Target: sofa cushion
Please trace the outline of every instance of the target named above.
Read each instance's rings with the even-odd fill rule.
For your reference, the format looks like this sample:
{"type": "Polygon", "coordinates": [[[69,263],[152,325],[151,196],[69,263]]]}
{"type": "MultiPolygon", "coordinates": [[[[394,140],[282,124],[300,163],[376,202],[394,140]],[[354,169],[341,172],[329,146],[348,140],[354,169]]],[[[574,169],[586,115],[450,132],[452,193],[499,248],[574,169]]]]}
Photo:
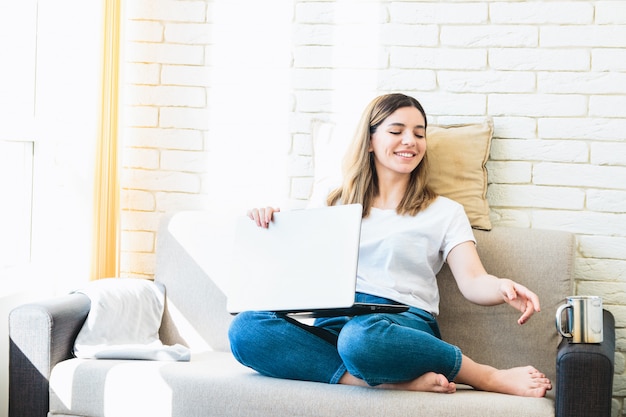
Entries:
{"type": "MultiPolygon", "coordinates": [[[[486,164],[489,155],[493,129],[492,119],[488,118],[482,123],[455,125],[429,125],[427,131],[427,143],[431,177],[430,184],[437,193],[452,199],[463,205],[472,227],[485,230],[491,229],[489,205],[486,196],[488,182],[486,164]]],[[[329,192],[340,184],[342,160],[353,134],[341,125],[314,119],[311,128],[312,133],[314,176],[310,200],[317,204],[325,199],[329,192]]]]}
{"type": "Polygon", "coordinates": [[[479,229],[491,230],[490,209],[486,196],[488,181],[486,164],[489,157],[493,128],[492,119],[488,119],[481,123],[445,126],[441,125],[428,126],[427,135],[427,150],[430,167],[430,185],[437,193],[457,201],[463,205],[472,226],[479,229]]]}
{"type": "Polygon", "coordinates": [[[101,361],[73,359],[56,365],[51,378],[51,415],[77,415],[127,417],[145,415],[153,417],[234,416],[308,416],[335,415],[341,409],[341,415],[358,417],[376,415],[404,417],[415,416],[441,417],[462,414],[467,417],[514,416],[554,416],[554,402],[548,398],[527,398],[462,389],[453,395],[392,391],[270,378],[259,375],[237,363],[228,352],[209,352],[192,358],[191,362],[101,361]]]}

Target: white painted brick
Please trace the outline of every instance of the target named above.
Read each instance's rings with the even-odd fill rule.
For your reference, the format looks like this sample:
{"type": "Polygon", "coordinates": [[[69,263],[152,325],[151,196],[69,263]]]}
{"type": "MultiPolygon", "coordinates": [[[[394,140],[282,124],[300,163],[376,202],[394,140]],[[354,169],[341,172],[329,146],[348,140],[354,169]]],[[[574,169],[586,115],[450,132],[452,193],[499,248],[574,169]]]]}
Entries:
{"type": "Polygon", "coordinates": [[[390,68],[389,69],[295,69],[292,73],[293,86],[295,90],[322,90],[343,89],[347,87],[363,90],[401,90],[407,92],[413,90],[434,90],[437,86],[435,72],[430,70],[415,70],[390,68]]]}
{"type": "Polygon", "coordinates": [[[535,79],[535,75],[529,72],[493,71],[438,71],[437,78],[439,84],[445,91],[456,92],[465,92],[474,93],[478,92],[489,93],[527,93],[534,92],[536,87],[535,79]]]}
{"type": "Polygon", "coordinates": [[[154,253],[130,252],[121,252],[120,257],[120,269],[126,273],[137,273],[147,275],[152,275],[155,273],[156,257],[154,253]]]}
{"type": "Polygon", "coordinates": [[[304,199],[302,199],[290,198],[283,202],[282,205],[281,209],[285,210],[286,211],[291,210],[306,209],[308,205],[309,201],[304,199]]]}
{"type": "Polygon", "coordinates": [[[533,26],[511,25],[460,26],[453,25],[449,26],[442,26],[440,36],[441,44],[445,46],[468,47],[534,47],[538,46],[538,29],[533,26]]]}
{"type": "Polygon", "coordinates": [[[290,193],[290,197],[297,199],[307,199],[310,197],[313,186],[313,179],[310,177],[294,177],[291,182],[290,193]]]}
{"type": "Polygon", "coordinates": [[[394,23],[381,26],[378,42],[383,45],[400,46],[413,46],[418,42],[420,46],[437,46],[439,43],[439,27],[434,25],[398,24],[394,23]]]}
{"type": "Polygon", "coordinates": [[[492,207],[490,211],[490,218],[493,226],[508,227],[530,228],[531,224],[530,213],[527,209],[508,209],[492,207]]]}
{"type": "Polygon", "coordinates": [[[160,118],[159,123],[160,127],[167,128],[187,129],[208,130],[209,128],[208,121],[209,119],[208,110],[203,108],[186,108],[166,107],[160,109],[160,118]]]}
{"type": "MultiPolygon", "coordinates": [[[[437,87],[436,72],[431,70],[418,70],[398,69],[392,68],[378,71],[378,82],[374,85],[378,90],[385,91],[404,91],[407,95],[412,91],[434,91],[437,87]]],[[[362,86],[369,84],[365,82],[362,86]]],[[[373,85],[370,80],[369,85],[373,85]]]]}
{"type": "Polygon", "coordinates": [[[133,100],[128,104],[134,105],[175,106],[204,107],[207,101],[206,96],[205,89],[200,87],[172,86],[128,86],[128,93],[133,100]]]}
{"type": "MultiPolygon", "coordinates": [[[[442,115],[435,115],[431,112],[427,110],[428,125],[443,125],[476,124],[476,123],[480,124],[485,122],[485,117],[484,113],[479,115],[468,116],[462,115],[452,115],[452,116],[444,114],[442,115]]],[[[423,97],[424,93],[420,93],[418,97],[423,97]]],[[[481,109],[485,103],[481,101],[481,109]]],[[[428,98],[429,100],[432,98],[428,98]]]]}
{"type": "Polygon", "coordinates": [[[209,195],[205,193],[204,194],[167,192],[156,192],[156,200],[157,210],[161,212],[171,213],[174,212],[188,210],[205,210],[209,207],[210,199],[209,195]]]}
{"type": "Polygon", "coordinates": [[[328,25],[298,25],[294,31],[294,45],[335,45],[368,47],[374,45],[413,45],[417,39],[424,46],[436,46],[439,41],[439,28],[434,25],[385,24],[374,28],[370,25],[358,24],[328,25]]]}
{"type": "Polygon", "coordinates": [[[150,191],[162,191],[185,192],[193,193],[199,191],[200,185],[200,179],[198,175],[188,173],[152,170],[138,170],[135,169],[128,171],[129,177],[128,187],[150,191]]]}
{"type": "Polygon", "coordinates": [[[158,126],[159,116],[159,111],[157,107],[147,106],[124,106],[124,117],[128,127],[154,127],[158,126]]]}
{"type": "Polygon", "coordinates": [[[313,165],[313,161],[312,157],[301,155],[293,155],[289,157],[287,170],[287,174],[292,177],[301,177],[312,176],[314,171],[313,165]]]}
{"type": "Polygon", "coordinates": [[[120,270],[120,277],[123,278],[137,278],[153,280],[154,278],[154,274],[150,274],[134,273],[123,270],[120,270]]]}
{"type": "Polygon", "coordinates": [[[351,46],[339,45],[334,47],[320,46],[307,46],[295,47],[293,52],[294,62],[294,67],[299,68],[384,68],[388,67],[388,59],[387,54],[372,46],[351,46]]]}
{"type": "Polygon", "coordinates": [[[487,97],[483,94],[453,94],[442,92],[420,92],[418,99],[425,108],[427,115],[431,116],[440,115],[451,116],[449,115],[480,116],[483,118],[487,110],[487,97]]]}
{"type": "Polygon", "coordinates": [[[340,23],[345,24],[362,22],[364,21],[372,23],[385,23],[388,19],[386,8],[378,2],[350,1],[343,1],[341,2],[300,2],[296,3],[295,12],[295,21],[301,23],[315,23],[319,24],[328,23],[340,23]]]}
{"type": "Polygon", "coordinates": [[[596,142],[591,144],[591,162],[595,164],[612,165],[617,165],[626,166],[626,140],[621,142],[596,142]]]}
{"type": "Polygon", "coordinates": [[[165,25],[165,30],[164,34],[165,42],[172,43],[176,43],[194,45],[202,45],[211,43],[212,39],[212,25],[207,23],[169,23],[165,25]]]}
{"type": "Polygon", "coordinates": [[[147,147],[161,149],[198,150],[203,150],[203,136],[201,131],[185,129],[169,129],[147,128],[140,128],[132,129],[125,129],[124,138],[124,143],[129,146],[142,147],[147,147]]]}
{"type": "Polygon", "coordinates": [[[551,24],[588,24],[592,23],[594,15],[594,10],[593,5],[587,2],[571,1],[555,1],[553,2],[498,2],[489,4],[489,14],[491,22],[498,24],[505,23],[538,24],[536,25],[551,24]]]}
{"type": "Polygon", "coordinates": [[[508,117],[493,117],[494,127],[494,132],[493,136],[497,138],[524,139],[532,139],[537,138],[537,124],[535,118],[525,117],[508,117]]]}
{"type": "Polygon", "coordinates": [[[540,47],[565,47],[567,48],[575,46],[594,47],[626,47],[626,26],[598,26],[587,25],[583,26],[544,26],[540,28],[540,47]]]}
{"type": "Polygon", "coordinates": [[[207,152],[170,150],[165,150],[161,152],[161,169],[171,171],[188,172],[199,173],[207,171],[208,157],[207,152]]]}
{"type": "Polygon", "coordinates": [[[606,96],[596,95],[590,96],[589,101],[589,112],[590,116],[601,117],[617,117],[626,118],[626,94],[617,96],[607,95],[606,96]]]}
{"type": "Polygon", "coordinates": [[[564,162],[587,162],[589,159],[589,151],[587,143],[582,141],[566,140],[504,140],[494,139],[492,142],[490,155],[493,160],[543,161],[564,162]]]}
{"type": "Polygon", "coordinates": [[[393,2],[389,5],[390,21],[395,22],[414,24],[417,23],[453,23],[457,24],[462,23],[486,23],[488,19],[488,9],[486,3],[473,2],[469,3],[425,2],[393,2]]]}
{"type": "Polygon", "coordinates": [[[539,92],[548,93],[560,93],[601,94],[626,94],[626,73],[598,72],[544,72],[537,74],[537,83],[539,92]]]}
{"type": "Polygon", "coordinates": [[[579,187],[594,187],[599,188],[626,189],[626,167],[601,166],[582,164],[546,163],[536,163],[533,170],[533,183],[543,185],[555,185],[579,187]]]}
{"type": "Polygon", "coordinates": [[[626,237],[604,236],[578,236],[579,250],[582,256],[589,258],[619,259],[623,259],[624,253],[626,253],[626,237]]]}
{"type": "Polygon", "coordinates": [[[141,20],[127,20],[125,28],[125,35],[126,41],[151,42],[157,43],[162,42],[164,38],[163,35],[164,27],[162,22],[141,20]]]}
{"type": "MultiPolygon", "coordinates": [[[[345,70],[335,70],[327,68],[294,68],[291,72],[292,83],[294,90],[309,89],[314,90],[331,88],[335,77],[345,78],[345,70]]],[[[356,78],[363,77],[367,73],[366,78],[376,78],[376,70],[366,69],[368,70],[361,70],[355,69],[354,71],[350,70],[346,72],[354,72],[356,78]]]]}
{"type": "Polygon", "coordinates": [[[494,48],[489,50],[489,65],[493,68],[499,70],[531,71],[542,70],[553,70],[584,71],[589,69],[590,65],[590,54],[587,50],[581,49],[554,49],[532,48],[494,48]]]}
{"type": "Polygon", "coordinates": [[[207,4],[202,1],[158,0],[160,1],[148,0],[135,0],[125,5],[125,14],[128,19],[135,19],[152,20],[201,22],[205,20],[207,4]]]}
{"type": "Polygon", "coordinates": [[[626,24],[626,4],[622,1],[598,1],[596,4],[596,11],[595,15],[597,24],[626,24]]]}
{"type": "Polygon", "coordinates": [[[294,134],[292,140],[291,154],[298,155],[313,156],[313,143],[312,138],[310,134],[294,134]]]}
{"type": "Polygon", "coordinates": [[[487,51],[482,49],[448,48],[424,48],[419,45],[419,47],[392,47],[390,51],[390,64],[392,67],[413,69],[432,69],[485,70],[487,63],[487,51]]]}
{"type": "MultiPolygon", "coordinates": [[[[626,396],[626,376],[619,375],[615,375],[614,380],[614,386],[613,391],[614,395],[626,396]]],[[[616,348],[619,350],[626,350],[626,329],[616,328],[616,348]]]]}
{"type": "MultiPolygon", "coordinates": [[[[626,213],[626,191],[608,190],[597,190],[591,189],[587,191],[587,208],[594,211],[621,213],[626,213]]],[[[626,251],[621,253],[626,253],[626,251]]]]}
{"type": "Polygon", "coordinates": [[[162,68],[161,79],[163,85],[195,86],[204,87],[209,87],[211,84],[211,71],[209,67],[203,66],[164,65],[162,68]]]}
{"type": "Polygon", "coordinates": [[[608,48],[600,48],[592,50],[592,69],[595,71],[626,71],[626,49],[608,48]]]}
{"type": "Polygon", "coordinates": [[[565,138],[578,139],[601,140],[624,140],[623,132],[626,132],[626,120],[620,119],[588,118],[554,118],[546,117],[538,119],[538,127],[539,137],[544,138],[565,138]]]}
{"type": "Polygon", "coordinates": [[[121,250],[128,252],[154,252],[155,233],[151,232],[131,231],[123,231],[121,237],[121,250]]]}
{"type": "Polygon", "coordinates": [[[159,151],[153,149],[131,148],[126,147],[122,155],[122,165],[126,167],[148,169],[155,169],[159,167],[159,151]]]}
{"type": "Polygon", "coordinates": [[[334,93],[330,90],[321,90],[319,91],[303,91],[295,93],[296,99],[296,111],[303,112],[313,112],[317,110],[326,111],[330,111],[333,107],[334,93]]]}
{"type": "Polygon", "coordinates": [[[122,211],[121,216],[121,230],[136,231],[150,231],[157,232],[161,219],[161,214],[156,212],[136,211],[122,211]]]}
{"type": "MultiPolygon", "coordinates": [[[[626,299],[626,285],[622,282],[612,282],[590,281],[579,281],[577,284],[577,293],[583,295],[600,295],[603,299],[603,304],[622,304],[624,299],[626,299]]],[[[626,270],[625,265],[622,265],[622,269],[626,270]]]]}
{"type": "MultiPolygon", "coordinates": [[[[154,194],[150,192],[122,188],[121,193],[121,210],[146,211],[154,211],[156,207],[154,194]]],[[[127,184],[121,184],[124,186],[127,184]]]]}
{"type": "Polygon", "coordinates": [[[289,118],[289,128],[292,133],[310,133],[312,121],[316,119],[325,120],[331,120],[332,114],[328,112],[319,112],[309,113],[295,112],[295,111],[290,113],[289,118]]]}
{"type": "Polygon", "coordinates": [[[580,234],[597,235],[601,235],[626,236],[626,215],[618,214],[581,211],[545,210],[534,210],[532,214],[532,228],[562,230],[580,234]]]}
{"type": "Polygon", "coordinates": [[[549,116],[584,116],[587,111],[587,99],[584,95],[540,94],[490,94],[488,98],[488,113],[494,116],[502,115],[507,116],[515,115],[520,116],[551,117],[549,116]]]}
{"type": "Polygon", "coordinates": [[[145,43],[130,42],[126,43],[125,56],[127,62],[144,62],[142,63],[157,62],[163,64],[200,65],[204,64],[204,47],[200,45],[166,44],[158,43],[145,43]]]}
{"type": "MultiPolygon", "coordinates": [[[[622,353],[617,352],[614,358],[615,366],[615,374],[619,375],[623,374],[626,369],[626,358],[622,353]]],[[[616,309],[620,313],[613,313],[614,317],[620,317],[620,323],[626,323],[626,319],[621,319],[626,317],[626,309],[622,306],[612,306],[611,309],[616,309]]],[[[621,404],[617,404],[617,409],[621,408],[621,404]]],[[[613,403],[618,402],[614,398],[613,403]]]]}
{"type": "Polygon", "coordinates": [[[301,46],[310,45],[333,45],[335,41],[336,26],[329,24],[301,24],[299,23],[294,25],[292,36],[293,45],[301,46]]]}
{"type": "Polygon", "coordinates": [[[490,183],[507,184],[527,184],[531,182],[532,163],[526,162],[518,162],[512,161],[500,162],[491,160],[487,162],[488,179],[490,183]]]}
{"type": "MultiPolygon", "coordinates": [[[[155,85],[159,83],[160,77],[161,65],[153,63],[126,63],[123,68],[124,76],[124,80],[126,84],[132,84],[155,85]]],[[[128,94],[125,90],[124,95],[128,94]]]]}
{"type": "Polygon", "coordinates": [[[498,207],[525,207],[555,209],[561,209],[580,210],[584,208],[585,192],[575,188],[551,187],[547,187],[527,185],[513,185],[491,184],[488,189],[488,199],[491,204],[498,207]]]}

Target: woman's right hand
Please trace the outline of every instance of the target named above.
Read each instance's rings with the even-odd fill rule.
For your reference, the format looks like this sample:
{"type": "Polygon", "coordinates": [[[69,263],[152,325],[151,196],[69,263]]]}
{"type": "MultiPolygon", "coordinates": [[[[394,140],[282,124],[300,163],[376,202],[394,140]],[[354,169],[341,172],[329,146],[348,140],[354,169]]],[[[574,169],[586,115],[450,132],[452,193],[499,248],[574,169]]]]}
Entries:
{"type": "Polygon", "coordinates": [[[267,228],[273,217],[273,213],[280,211],[280,208],[266,207],[264,208],[255,208],[247,211],[247,216],[254,221],[260,227],[267,228]]]}

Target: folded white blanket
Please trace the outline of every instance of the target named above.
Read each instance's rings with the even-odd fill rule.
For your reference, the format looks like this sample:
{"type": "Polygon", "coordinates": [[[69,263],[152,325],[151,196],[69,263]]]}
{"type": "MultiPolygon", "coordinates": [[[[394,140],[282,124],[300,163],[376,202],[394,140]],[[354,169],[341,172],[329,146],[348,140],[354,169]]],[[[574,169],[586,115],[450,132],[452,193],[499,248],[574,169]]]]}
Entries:
{"type": "Polygon", "coordinates": [[[77,358],[106,359],[128,359],[190,361],[190,352],[188,348],[178,344],[172,346],[162,345],[158,333],[163,315],[165,298],[163,292],[150,280],[134,278],[109,278],[91,282],[83,289],[75,291],[87,295],[91,301],[91,308],[86,320],[75,341],[74,353],[77,358]]]}

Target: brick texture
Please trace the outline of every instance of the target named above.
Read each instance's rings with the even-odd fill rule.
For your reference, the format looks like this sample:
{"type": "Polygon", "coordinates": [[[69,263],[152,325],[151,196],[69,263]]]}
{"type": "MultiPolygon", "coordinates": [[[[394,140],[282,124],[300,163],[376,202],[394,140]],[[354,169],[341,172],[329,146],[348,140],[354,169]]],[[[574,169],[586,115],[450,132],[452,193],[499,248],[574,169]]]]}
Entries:
{"type": "Polygon", "coordinates": [[[489,164],[489,200],[495,225],[569,230],[579,238],[576,266],[577,292],[603,295],[606,307],[616,315],[617,343],[613,415],[623,415],[626,386],[626,107],[626,7],[619,1],[488,1],[484,2],[291,0],[277,3],[268,12],[266,3],[251,0],[132,1],[126,9],[124,57],[122,275],[151,277],[154,272],[155,233],[163,213],[228,205],[230,201],[247,202],[267,193],[281,198],[257,203],[304,207],[312,186],[313,161],[310,125],[313,118],[352,124],[367,101],[376,95],[397,90],[416,96],[423,103],[432,123],[476,122],[489,115],[494,118],[495,132],[489,164]],[[262,176],[267,169],[274,177],[262,176]]]}

